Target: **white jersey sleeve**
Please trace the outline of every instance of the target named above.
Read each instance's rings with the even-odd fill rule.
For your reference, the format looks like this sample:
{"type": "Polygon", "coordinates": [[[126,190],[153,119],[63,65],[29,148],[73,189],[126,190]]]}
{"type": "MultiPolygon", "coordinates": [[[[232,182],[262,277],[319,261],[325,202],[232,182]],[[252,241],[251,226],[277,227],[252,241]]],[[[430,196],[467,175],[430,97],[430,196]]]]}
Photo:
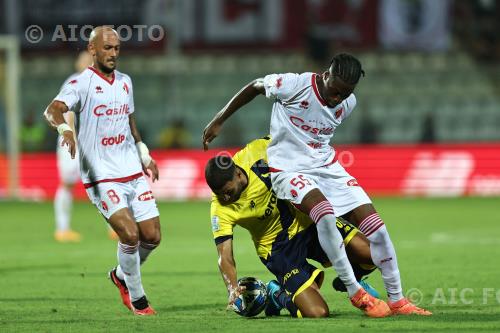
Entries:
{"type": "Polygon", "coordinates": [[[131,78],[128,75],[124,74],[125,78],[127,79],[124,83],[123,89],[126,91],[128,90],[128,94],[129,98],[128,103],[129,101],[129,113],[131,114],[135,112],[135,108],[133,90],[133,86],[131,78]]]}
{"type": "Polygon", "coordinates": [[[297,92],[297,88],[299,84],[300,80],[299,79],[300,75],[293,73],[287,73],[283,74],[271,74],[264,77],[264,85],[266,93],[266,97],[270,99],[285,101],[292,97],[297,92]]]}
{"type": "Polygon", "coordinates": [[[75,81],[71,81],[62,87],[61,91],[59,93],[54,99],[55,100],[63,102],[68,108],[70,110],[72,110],[76,104],[80,101],[80,97],[77,89],[76,80],[75,81]]]}

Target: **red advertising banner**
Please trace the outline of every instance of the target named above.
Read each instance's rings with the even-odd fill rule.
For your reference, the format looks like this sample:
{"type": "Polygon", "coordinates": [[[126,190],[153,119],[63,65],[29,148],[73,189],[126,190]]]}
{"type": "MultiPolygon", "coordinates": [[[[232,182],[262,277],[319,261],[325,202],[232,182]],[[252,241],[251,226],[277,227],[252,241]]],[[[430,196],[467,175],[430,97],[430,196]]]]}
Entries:
{"type": "MultiPolygon", "coordinates": [[[[337,147],[338,160],[357,180],[360,185],[371,195],[432,196],[500,196],[500,144],[460,144],[458,145],[379,145],[361,146],[357,145],[337,147]]],[[[155,151],[151,154],[156,159],[160,172],[160,180],[151,185],[156,198],[168,200],[204,199],[209,198],[210,192],[204,181],[204,167],[207,160],[222,150],[213,150],[206,152],[195,150],[184,150],[180,151],[155,151]]],[[[58,174],[56,168],[56,157],[54,153],[22,154],[20,166],[20,196],[26,199],[44,200],[53,198],[58,185],[58,174]]],[[[0,155],[0,197],[6,196],[7,170],[6,157],[0,155]]],[[[76,198],[87,198],[83,186],[79,185],[75,193],[76,198]]],[[[233,148],[229,153],[237,152],[233,148]]]]}

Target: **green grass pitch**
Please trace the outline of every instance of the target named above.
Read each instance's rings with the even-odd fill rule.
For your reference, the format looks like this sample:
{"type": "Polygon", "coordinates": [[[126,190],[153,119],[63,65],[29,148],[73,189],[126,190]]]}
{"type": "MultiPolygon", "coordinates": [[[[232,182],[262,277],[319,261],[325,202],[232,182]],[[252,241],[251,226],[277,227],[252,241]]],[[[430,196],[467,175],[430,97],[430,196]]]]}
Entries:
{"type": "MultiPolygon", "coordinates": [[[[375,204],[387,224],[396,248],[405,292],[413,289],[413,297],[422,297],[422,305],[434,312],[432,317],[395,317],[380,319],[369,319],[350,305],[345,295],[334,292],[330,285],[335,273],[328,269],[322,290],[330,307],[331,318],[318,320],[293,319],[283,313],[282,317],[267,319],[261,315],[255,319],[245,319],[225,310],[226,293],[218,272],[216,251],[211,234],[208,202],[164,203],[159,205],[163,230],[163,243],[143,267],[143,282],[151,302],[159,313],[157,317],[136,318],[121,304],[117,290],[107,279],[106,272],[116,264],[116,244],[108,239],[104,222],[90,202],[75,204],[73,227],[85,237],[80,244],[58,244],[53,239],[52,203],[0,202],[0,332],[369,332],[500,332],[500,214],[498,198],[418,199],[375,198],[375,204]]],[[[257,258],[248,234],[243,229],[235,233],[235,256],[240,276],[255,276],[267,282],[271,276],[257,258]]],[[[369,280],[378,290],[382,291],[381,275],[375,271],[369,280]]]]}

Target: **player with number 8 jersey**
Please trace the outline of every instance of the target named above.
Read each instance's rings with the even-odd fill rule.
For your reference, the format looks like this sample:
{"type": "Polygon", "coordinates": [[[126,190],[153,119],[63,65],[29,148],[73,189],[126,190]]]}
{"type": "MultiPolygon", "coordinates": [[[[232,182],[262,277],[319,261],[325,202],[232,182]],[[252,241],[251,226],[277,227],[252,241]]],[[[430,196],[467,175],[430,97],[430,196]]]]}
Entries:
{"type": "Polygon", "coordinates": [[[45,112],[45,116],[52,127],[56,128],[62,137],[62,143],[68,146],[70,155],[75,158],[75,142],[71,128],[64,121],[63,114],[70,109],[75,110],[77,138],[82,181],[90,199],[119,237],[118,250],[118,266],[109,272],[109,276],[114,285],[119,289],[123,304],[137,315],[150,315],[155,314],[146,297],[141,280],[140,266],[158,245],[161,239],[159,213],[151,190],[145,178],[144,173],[154,180],[158,180],[158,169],[141,137],[136,125],[134,114],[133,86],[129,76],[116,70],[116,63],[120,49],[120,41],[115,30],[109,27],[102,26],[94,29],[90,35],[88,49],[93,57],[93,65],[65,85],[45,112]]]}

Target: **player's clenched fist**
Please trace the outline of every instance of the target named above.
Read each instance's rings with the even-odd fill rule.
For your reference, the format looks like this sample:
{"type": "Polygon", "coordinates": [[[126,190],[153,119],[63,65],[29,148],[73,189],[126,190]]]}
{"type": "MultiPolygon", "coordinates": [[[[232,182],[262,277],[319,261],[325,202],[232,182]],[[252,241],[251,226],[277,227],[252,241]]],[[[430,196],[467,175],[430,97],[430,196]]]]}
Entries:
{"type": "Polygon", "coordinates": [[[151,160],[151,161],[147,167],[146,168],[143,164],[143,170],[145,174],[149,176],[152,180],[154,182],[159,179],[159,171],[156,163],[155,160],[151,160]],[[150,172],[147,171],[149,170],[150,172]]]}
{"type": "Polygon", "coordinates": [[[202,139],[204,150],[208,150],[208,145],[219,133],[222,127],[222,123],[214,119],[214,120],[209,123],[205,128],[204,130],[202,139]]]}
{"type": "Polygon", "coordinates": [[[238,286],[235,288],[230,288],[229,293],[227,309],[229,310],[233,310],[233,304],[246,289],[246,287],[244,286],[238,286]]]}

